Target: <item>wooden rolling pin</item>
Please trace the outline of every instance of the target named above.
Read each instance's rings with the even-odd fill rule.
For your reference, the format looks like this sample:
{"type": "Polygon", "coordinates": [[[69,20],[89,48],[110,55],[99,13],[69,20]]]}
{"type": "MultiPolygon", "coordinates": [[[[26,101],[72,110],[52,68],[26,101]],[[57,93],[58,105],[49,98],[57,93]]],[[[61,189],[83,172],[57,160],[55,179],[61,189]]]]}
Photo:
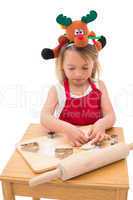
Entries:
{"type": "Polygon", "coordinates": [[[36,186],[40,184],[45,183],[57,178],[61,178],[63,180],[67,180],[69,179],[85,173],[88,172],[92,171],[99,168],[115,162],[125,158],[128,156],[130,150],[133,150],[133,143],[129,144],[119,143],[112,146],[101,149],[95,150],[91,153],[92,152],[80,152],[76,154],[73,154],[66,158],[61,161],[57,167],[57,169],[44,173],[33,178],[29,181],[29,184],[31,187],[36,186]]]}

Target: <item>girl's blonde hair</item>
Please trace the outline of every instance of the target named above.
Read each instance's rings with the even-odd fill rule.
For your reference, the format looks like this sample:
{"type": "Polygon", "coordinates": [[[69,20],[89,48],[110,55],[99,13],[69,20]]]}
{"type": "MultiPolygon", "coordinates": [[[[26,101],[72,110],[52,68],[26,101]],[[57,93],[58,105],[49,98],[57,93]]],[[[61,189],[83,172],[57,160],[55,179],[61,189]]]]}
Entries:
{"type": "Polygon", "coordinates": [[[89,44],[85,47],[83,48],[79,48],[73,45],[74,44],[69,44],[69,45],[62,47],[62,49],[60,51],[58,58],[56,60],[56,73],[58,80],[62,83],[64,82],[62,81],[66,78],[63,68],[63,64],[65,53],[68,50],[74,51],[78,52],[81,57],[86,61],[91,58],[94,62],[94,65],[93,70],[91,76],[92,79],[96,78],[96,75],[99,80],[100,68],[100,64],[98,60],[98,52],[95,46],[91,44],[89,44]]]}

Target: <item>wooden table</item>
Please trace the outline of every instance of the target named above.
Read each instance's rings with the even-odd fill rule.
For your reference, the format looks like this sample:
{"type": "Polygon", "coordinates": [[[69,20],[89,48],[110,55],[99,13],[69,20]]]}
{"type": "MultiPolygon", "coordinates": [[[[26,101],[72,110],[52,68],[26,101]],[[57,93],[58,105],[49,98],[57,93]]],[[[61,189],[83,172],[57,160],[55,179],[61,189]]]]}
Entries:
{"type": "MultiPolygon", "coordinates": [[[[36,187],[32,189],[28,186],[28,182],[31,177],[36,176],[35,175],[21,156],[17,151],[15,151],[8,162],[0,177],[2,184],[4,200],[15,200],[15,196],[21,196],[32,197],[33,200],[39,200],[39,198],[52,198],[66,200],[70,199],[73,200],[104,200],[102,199],[111,200],[126,200],[127,198],[128,186],[129,188],[128,178],[127,165],[126,160],[122,160],[115,163],[94,171],[72,179],[64,182],[58,179],[51,182],[36,187]]],[[[34,137],[43,136],[44,134],[41,125],[37,124],[31,124],[28,128],[22,139],[30,139],[34,137]]],[[[124,141],[123,133],[122,128],[113,128],[107,131],[110,133],[114,133],[119,135],[119,141],[124,141]]]]}

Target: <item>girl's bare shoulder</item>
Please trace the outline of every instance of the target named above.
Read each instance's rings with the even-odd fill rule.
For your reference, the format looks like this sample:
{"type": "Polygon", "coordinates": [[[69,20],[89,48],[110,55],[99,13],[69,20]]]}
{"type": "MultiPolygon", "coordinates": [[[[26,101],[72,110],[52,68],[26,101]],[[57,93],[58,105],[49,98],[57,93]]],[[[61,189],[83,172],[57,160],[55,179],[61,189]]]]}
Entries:
{"type": "Polygon", "coordinates": [[[63,94],[64,94],[64,88],[63,84],[62,84],[59,82],[56,83],[50,87],[48,93],[48,97],[51,98],[51,97],[55,99],[57,101],[58,101],[60,96],[63,94]]]}
{"type": "Polygon", "coordinates": [[[103,89],[101,88],[105,87],[105,85],[104,81],[100,79],[95,79],[97,78],[93,79],[95,78],[92,79],[94,83],[97,87],[99,89],[103,89]]]}
{"type": "Polygon", "coordinates": [[[106,85],[104,81],[100,79],[93,79],[93,81],[97,87],[101,92],[105,92],[103,91],[107,90],[106,85]]]}
{"type": "Polygon", "coordinates": [[[49,102],[53,101],[58,102],[57,94],[56,87],[57,86],[54,85],[50,86],[50,87],[48,91],[47,100],[47,101],[51,101],[49,102]]]}

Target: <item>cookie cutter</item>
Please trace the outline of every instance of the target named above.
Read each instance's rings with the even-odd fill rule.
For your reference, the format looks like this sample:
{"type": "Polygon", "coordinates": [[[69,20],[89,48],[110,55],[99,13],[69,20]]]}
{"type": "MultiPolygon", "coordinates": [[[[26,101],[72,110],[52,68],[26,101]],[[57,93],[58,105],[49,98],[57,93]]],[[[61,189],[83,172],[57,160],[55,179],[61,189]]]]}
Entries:
{"type": "Polygon", "coordinates": [[[55,157],[59,158],[60,159],[66,158],[67,157],[72,154],[73,154],[73,148],[69,147],[71,148],[56,148],[55,151],[55,157]]]}
{"type": "Polygon", "coordinates": [[[111,134],[110,145],[118,144],[116,143],[118,143],[118,135],[114,134],[112,136],[111,134]]]}
{"type": "Polygon", "coordinates": [[[28,143],[24,143],[20,145],[21,149],[21,150],[26,151],[33,152],[37,152],[39,149],[39,144],[36,142],[30,142],[28,143]]]}
{"type": "Polygon", "coordinates": [[[105,144],[107,145],[111,145],[109,146],[114,145],[118,143],[118,136],[119,135],[114,134],[110,135],[110,138],[106,139],[103,140],[103,141],[95,143],[97,144],[95,145],[100,147],[105,144]]]}

